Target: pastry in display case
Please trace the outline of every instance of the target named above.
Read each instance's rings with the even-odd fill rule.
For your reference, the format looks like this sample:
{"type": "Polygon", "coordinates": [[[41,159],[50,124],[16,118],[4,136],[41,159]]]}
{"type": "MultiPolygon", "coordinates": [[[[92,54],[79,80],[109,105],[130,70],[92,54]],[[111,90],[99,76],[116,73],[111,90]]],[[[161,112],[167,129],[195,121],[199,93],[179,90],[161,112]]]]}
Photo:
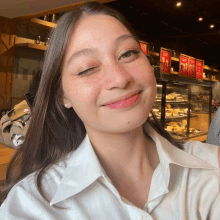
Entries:
{"type": "Polygon", "coordinates": [[[166,96],[166,101],[168,102],[172,101],[170,102],[176,101],[174,102],[179,102],[188,101],[187,97],[184,95],[180,94],[176,92],[173,92],[167,95],[166,96]]]}
{"type": "Polygon", "coordinates": [[[188,89],[187,85],[169,84],[167,84],[166,89],[166,94],[165,115],[165,128],[174,138],[178,139],[185,138],[187,135],[187,116],[189,107],[188,96],[188,89]]]}
{"type": "MultiPolygon", "coordinates": [[[[207,135],[208,130],[211,118],[211,112],[210,108],[212,90],[212,86],[202,86],[190,84],[161,82],[162,83],[157,85],[157,95],[154,103],[152,109],[152,111],[157,118],[165,129],[167,131],[176,139],[181,140],[185,140],[196,137],[207,135]],[[161,94],[163,90],[164,94],[161,94]]],[[[150,113],[150,118],[152,118],[151,115],[150,113]]]]}
{"type": "MultiPolygon", "coordinates": [[[[170,132],[173,137],[177,139],[187,139],[195,136],[199,134],[208,133],[203,131],[202,131],[201,127],[200,129],[201,121],[198,121],[198,115],[196,111],[195,110],[199,111],[201,114],[201,106],[200,108],[197,102],[197,105],[193,107],[195,108],[191,108],[192,104],[192,98],[189,103],[189,94],[193,94],[192,91],[193,86],[191,85],[185,85],[181,86],[173,85],[169,85],[168,84],[167,89],[168,94],[166,96],[170,97],[171,96],[173,97],[173,101],[171,103],[170,99],[166,100],[166,105],[165,109],[166,115],[165,114],[166,127],[165,129],[169,132],[170,132]],[[193,121],[196,123],[191,123],[191,121],[193,121]],[[189,122],[188,123],[188,118],[189,118],[189,122]],[[188,116],[189,113],[189,117],[188,116]]],[[[209,96],[209,95],[204,96],[203,93],[200,95],[196,95],[197,99],[201,99],[206,100],[205,108],[208,108],[209,96]]],[[[208,125],[209,121],[208,116],[203,120],[206,120],[205,124],[208,125]]],[[[195,97],[192,95],[190,95],[190,97],[195,97]]]]}

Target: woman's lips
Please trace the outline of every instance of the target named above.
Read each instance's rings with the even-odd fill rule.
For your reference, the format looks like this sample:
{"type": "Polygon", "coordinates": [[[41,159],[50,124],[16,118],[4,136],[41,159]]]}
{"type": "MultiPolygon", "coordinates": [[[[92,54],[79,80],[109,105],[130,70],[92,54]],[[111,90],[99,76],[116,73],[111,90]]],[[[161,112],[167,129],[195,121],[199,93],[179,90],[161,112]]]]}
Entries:
{"type": "Polygon", "coordinates": [[[132,105],[134,103],[138,101],[141,94],[140,95],[141,91],[140,91],[139,93],[132,96],[124,100],[114,103],[107,105],[105,106],[111,109],[120,109],[125,108],[132,105]]]}
{"type": "Polygon", "coordinates": [[[125,100],[141,92],[142,91],[134,91],[136,92],[131,92],[125,95],[118,98],[113,99],[103,104],[103,106],[107,106],[108,105],[117,103],[125,100]]]}

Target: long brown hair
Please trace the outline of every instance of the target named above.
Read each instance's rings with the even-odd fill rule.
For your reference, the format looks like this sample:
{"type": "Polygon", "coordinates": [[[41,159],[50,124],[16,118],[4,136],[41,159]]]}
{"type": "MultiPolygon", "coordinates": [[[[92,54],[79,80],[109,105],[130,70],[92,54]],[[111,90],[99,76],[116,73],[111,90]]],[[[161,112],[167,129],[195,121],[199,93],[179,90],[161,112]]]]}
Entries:
{"type": "MultiPolygon", "coordinates": [[[[62,95],[61,76],[63,61],[70,36],[77,22],[84,16],[99,14],[104,14],[109,15],[119,20],[135,37],[139,41],[132,28],[123,16],[118,12],[106,6],[96,2],[89,2],[71,11],[65,13],[59,20],[55,29],[51,31],[49,47],[45,54],[44,63],[39,86],[35,100],[32,114],[32,118],[26,137],[25,141],[22,146],[18,149],[11,161],[7,171],[6,184],[4,189],[0,194],[0,204],[4,201],[12,187],[21,180],[36,171],[37,179],[37,186],[40,193],[45,200],[49,202],[42,189],[42,178],[46,171],[54,164],[66,157],[69,152],[76,150],[86,135],[86,131],[83,123],[73,109],[68,110],[64,108],[61,99],[62,95]],[[19,172],[15,174],[16,167],[19,167],[19,172]]],[[[164,129],[156,126],[157,131],[181,149],[181,145],[171,138],[167,138],[164,129]]]]}

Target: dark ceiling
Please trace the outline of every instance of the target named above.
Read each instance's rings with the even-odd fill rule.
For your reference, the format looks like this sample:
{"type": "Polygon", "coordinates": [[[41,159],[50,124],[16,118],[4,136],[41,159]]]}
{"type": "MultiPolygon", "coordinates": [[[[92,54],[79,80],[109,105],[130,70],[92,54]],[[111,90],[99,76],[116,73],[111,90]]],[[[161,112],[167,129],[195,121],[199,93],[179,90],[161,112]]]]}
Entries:
{"type": "Polygon", "coordinates": [[[113,2],[107,4],[120,11],[129,21],[137,32],[141,40],[153,43],[156,51],[159,52],[161,46],[175,50],[197,58],[205,60],[205,64],[209,65],[216,64],[218,69],[220,69],[220,61],[219,57],[220,49],[220,0],[181,0],[177,1],[173,0],[120,0],[113,2]],[[197,19],[202,12],[204,20],[200,22],[197,19]],[[180,1],[182,2],[182,6],[178,8],[176,7],[176,3],[180,1]],[[215,27],[211,29],[209,25],[214,22],[215,27]]]}

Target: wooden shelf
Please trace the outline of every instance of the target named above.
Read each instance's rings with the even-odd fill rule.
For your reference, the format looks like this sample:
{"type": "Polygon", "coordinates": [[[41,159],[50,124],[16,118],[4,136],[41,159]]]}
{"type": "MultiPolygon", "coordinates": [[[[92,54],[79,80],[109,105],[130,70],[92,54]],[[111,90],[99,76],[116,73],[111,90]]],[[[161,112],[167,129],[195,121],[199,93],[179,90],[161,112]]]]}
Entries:
{"type": "Polygon", "coordinates": [[[153,52],[154,51],[149,51],[149,55],[154,56],[158,56],[159,58],[159,53],[153,52]]]}
{"type": "Polygon", "coordinates": [[[206,65],[204,65],[204,69],[207,70],[214,72],[215,72],[219,73],[220,71],[216,69],[214,69],[206,65]]]}
{"type": "Polygon", "coordinates": [[[46,50],[47,48],[47,46],[37,44],[29,43],[17,43],[16,46],[21,47],[30,48],[31,49],[46,50]]]}
{"type": "Polygon", "coordinates": [[[203,80],[209,81],[213,81],[209,78],[203,78],[203,80]]]}
{"type": "Polygon", "coordinates": [[[206,141],[207,135],[206,133],[205,135],[194,137],[189,138],[188,140],[193,141],[206,141]]]}
{"type": "Polygon", "coordinates": [[[203,80],[216,82],[219,80],[207,78],[203,78],[203,80]]]}
{"type": "Polygon", "coordinates": [[[48,47],[43,44],[45,43],[41,41],[40,44],[35,44],[35,40],[31,39],[24,38],[20,37],[17,37],[15,41],[15,45],[19,47],[29,48],[33,49],[44,50],[48,49],[46,48],[48,47]]]}
{"type": "Polygon", "coordinates": [[[179,58],[173,57],[171,57],[171,60],[174,61],[179,62],[179,58]]]}
{"type": "MultiPolygon", "coordinates": [[[[220,70],[214,69],[209,66],[205,65],[204,66],[204,70],[208,70],[216,73],[220,73],[220,70]]],[[[153,52],[154,51],[149,51],[149,55],[157,57],[159,57],[159,53],[153,52]]],[[[171,57],[171,61],[178,62],[180,62],[180,59],[176,57],[171,57]]],[[[178,75],[175,73],[170,73],[173,74],[178,75]]],[[[210,81],[212,81],[211,79],[210,81]]],[[[214,79],[213,81],[215,81],[214,79]]]]}
{"type": "Polygon", "coordinates": [[[46,21],[39,19],[35,18],[31,18],[33,19],[22,21],[21,23],[26,25],[34,27],[39,29],[50,30],[51,28],[55,28],[56,26],[56,24],[51,22],[46,21]]]}
{"type": "Polygon", "coordinates": [[[179,75],[179,73],[175,71],[171,71],[170,73],[175,75],[179,75]]]}

